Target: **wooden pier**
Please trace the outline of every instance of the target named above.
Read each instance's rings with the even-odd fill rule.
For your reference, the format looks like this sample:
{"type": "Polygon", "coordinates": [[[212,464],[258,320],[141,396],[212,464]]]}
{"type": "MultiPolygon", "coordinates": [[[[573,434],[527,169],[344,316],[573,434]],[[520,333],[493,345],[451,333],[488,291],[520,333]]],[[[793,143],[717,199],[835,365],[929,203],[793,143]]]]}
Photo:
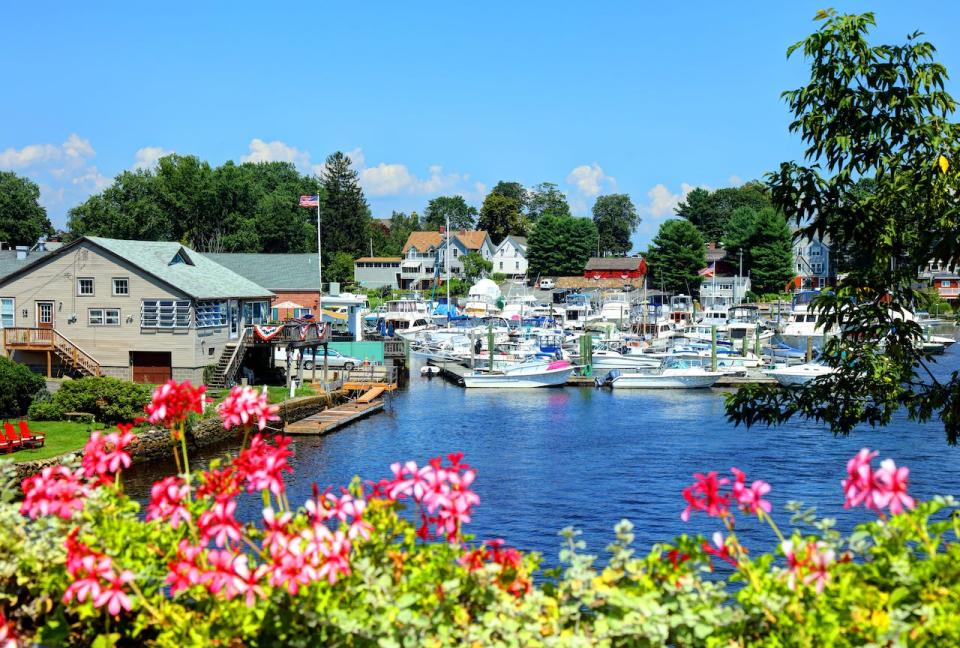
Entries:
{"type": "Polygon", "coordinates": [[[288,434],[295,435],[324,435],[341,428],[355,421],[380,411],[385,407],[382,399],[361,402],[362,398],[357,400],[348,402],[335,407],[326,409],[306,418],[287,424],[284,431],[288,434]]]}

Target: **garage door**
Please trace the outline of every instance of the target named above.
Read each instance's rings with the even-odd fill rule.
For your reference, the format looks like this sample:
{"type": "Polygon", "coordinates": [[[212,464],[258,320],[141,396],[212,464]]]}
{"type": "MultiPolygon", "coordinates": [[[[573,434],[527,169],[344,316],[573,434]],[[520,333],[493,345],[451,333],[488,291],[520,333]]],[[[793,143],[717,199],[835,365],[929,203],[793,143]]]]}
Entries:
{"type": "Polygon", "coordinates": [[[131,362],[133,369],[133,382],[159,384],[167,381],[172,377],[171,364],[171,352],[130,352],[131,362]]]}

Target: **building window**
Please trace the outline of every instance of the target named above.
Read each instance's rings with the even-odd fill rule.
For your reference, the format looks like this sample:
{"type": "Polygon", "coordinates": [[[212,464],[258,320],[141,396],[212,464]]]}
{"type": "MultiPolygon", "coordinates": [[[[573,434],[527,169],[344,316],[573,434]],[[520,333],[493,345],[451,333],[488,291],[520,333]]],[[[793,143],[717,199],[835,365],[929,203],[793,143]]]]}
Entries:
{"type": "Polygon", "coordinates": [[[141,306],[141,328],[158,328],[162,329],[189,328],[190,322],[190,301],[176,300],[143,300],[141,306]]]}
{"type": "Polygon", "coordinates": [[[227,303],[222,301],[198,301],[196,304],[196,324],[197,328],[202,328],[224,326],[227,324],[227,303]]]}
{"type": "Polygon", "coordinates": [[[941,287],[944,288],[950,288],[951,286],[951,281],[949,280],[941,280],[941,287]]]}
{"type": "Polygon", "coordinates": [[[243,317],[245,325],[262,325],[267,321],[270,310],[268,302],[260,301],[253,302],[243,302],[243,317]]]}
{"type": "Polygon", "coordinates": [[[77,296],[94,296],[94,278],[78,278],[77,282],[77,296]]]}
{"type": "Polygon", "coordinates": [[[815,248],[811,247],[810,249],[809,256],[814,257],[818,257],[822,254],[819,248],[815,248]]]}
{"type": "Polygon", "coordinates": [[[274,321],[279,321],[279,309],[277,308],[272,308],[271,311],[271,320],[274,321]]]}
{"type": "Polygon", "coordinates": [[[113,296],[129,296],[129,282],[127,278],[112,278],[112,292],[113,296]]]}
{"type": "Polygon", "coordinates": [[[802,264],[798,263],[797,266],[797,270],[798,272],[802,272],[802,264]]]}
{"type": "Polygon", "coordinates": [[[4,298],[0,300],[0,328],[10,328],[15,326],[15,302],[13,298],[4,298]]]}
{"type": "Polygon", "coordinates": [[[88,309],[88,325],[93,326],[120,326],[120,309],[111,308],[105,309],[100,308],[98,309],[88,309]]]}
{"type": "Polygon", "coordinates": [[[813,263],[812,266],[812,270],[814,274],[821,274],[823,270],[823,264],[821,263],[813,263]]]}
{"type": "Polygon", "coordinates": [[[515,264],[516,265],[516,269],[519,270],[520,266],[520,264],[518,260],[515,264]]]}
{"type": "Polygon", "coordinates": [[[311,314],[311,308],[298,308],[293,310],[294,318],[300,318],[305,317],[311,314]]]}
{"type": "Polygon", "coordinates": [[[454,258],[457,258],[459,255],[459,251],[456,247],[452,250],[452,254],[454,258]]]}

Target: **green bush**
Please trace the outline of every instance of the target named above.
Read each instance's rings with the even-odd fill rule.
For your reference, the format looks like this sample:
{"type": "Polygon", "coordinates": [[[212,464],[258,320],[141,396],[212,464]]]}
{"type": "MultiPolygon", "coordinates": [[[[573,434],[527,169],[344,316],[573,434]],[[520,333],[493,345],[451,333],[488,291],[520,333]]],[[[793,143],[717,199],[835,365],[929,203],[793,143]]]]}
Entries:
{"type": "Polygon", "coordinates": [[[491,280],[498,284],[503,284],[506,280],[506,274],[498,272],[491,275],[491,280]]]}
{"type": "Polygon", "coordinates": [[[7,417],[19,416],[26,412],[35,395],[45,389],[45,381],[43,377],[30,371],[27,367],[0,356],[0,415],[7,417]]]}
{"type": "Polygon", "coordinates": [[[145,405],[150,401],[151,391],[148,386],[108,377],[89,377],[65,382],[53,396],[49,404],[40,404],[36,412],[31,412],[30,416],[39,419],[59,415],[48,420],[60,420],[69,412],[84,412],[92,414],[97,420],[103,423],[128,422],[143,414],[145,405]]]}
{"type": "Polygon", "coordinates": [[[28,415],[30,419],[45,421],[56,421],[63,420],[66,410],[60,405],[53,400],[52,395],[42,399],[35,399],[28,409],[28,415]]]}
{"type": "Polygon", "coordinates": [[[203,371],[202,378],[204,384],[209,384],[212,380],[216,374],[217,368],[217,364],[211,364],[204,367],[203,371]]]}

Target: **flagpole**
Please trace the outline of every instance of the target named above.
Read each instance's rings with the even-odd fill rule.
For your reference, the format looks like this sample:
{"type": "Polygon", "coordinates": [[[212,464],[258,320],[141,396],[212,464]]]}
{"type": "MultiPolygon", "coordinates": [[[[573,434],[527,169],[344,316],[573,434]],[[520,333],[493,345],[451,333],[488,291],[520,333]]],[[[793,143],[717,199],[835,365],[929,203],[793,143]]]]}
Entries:
{"type": "Polygon", "coordinates": [[[448,329],[450,325],[450,310],[451,306],[450,295],[450,279],[451,275],[450,260],[450,236],[449,213],[446,218],[446,244],[445,248],[446,284],[446,303],[447,323],[448,329]]]}
{"type": "Polygon", "coordinates": [[[317,233],[318,255],[318,277],[319,281],[318,292],[318,322],[322,323],[322,257],[321,234],[320,211],[320,199],[321,195],[319,186],[318,185],[317,204],[317,233]]]}

